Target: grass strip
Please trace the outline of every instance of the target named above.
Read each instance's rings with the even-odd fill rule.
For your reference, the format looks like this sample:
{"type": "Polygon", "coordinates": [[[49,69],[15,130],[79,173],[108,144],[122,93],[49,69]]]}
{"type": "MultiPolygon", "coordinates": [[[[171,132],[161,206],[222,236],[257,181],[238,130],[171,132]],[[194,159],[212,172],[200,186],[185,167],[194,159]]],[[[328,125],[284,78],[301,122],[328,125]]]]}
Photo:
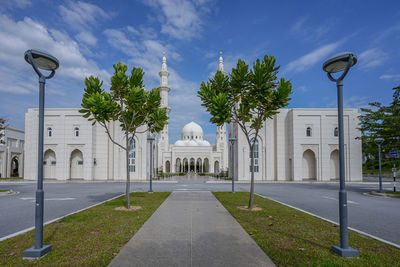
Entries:
{"type": "Polygon", "coordinates": [[[350,246],[358,250],[360,254],[360,258],[341,258],[330,252],[331,245],[340,245],[340,240],[339,227],[330,223],[270,200],[255,196],[255,203],[263,209],[260,211],[253,211],[241,210],[236,207],[241,206],[247,206],[249,198],[249,193],[245,192],[239,192],[234,194],[226,192],[214,192],[216,197],[249,234],[277,266],[400,266],[400,250],[394,247],[370,238],[362,236],[352,231],[349,231],[349,242],[350,246]]]}
{"type": "Polygon", "coordinates": [[[4,178],[0,178],[0,180],[22,180],[25,178],[21,177],[8,177],[4,178]]]}
{"type": "Polygon", "coordinates": [[[121,197],[70,216],[48,225],[44,229],[44,244],[52,244],[52,251],[42,259],[31,261],[22,259],[24,250],[34,245],[34,231],[0,242],[0,266],[107,266],[120,250],[133,236],[169,195],[169,192],[156,192],[151,194],[142,192],[131,193],[131,205],[141,206],[142,208],[133,212],[129,211],[121,211],[115,210],[116,207],[124,206],[125,198],[121,197]]]}

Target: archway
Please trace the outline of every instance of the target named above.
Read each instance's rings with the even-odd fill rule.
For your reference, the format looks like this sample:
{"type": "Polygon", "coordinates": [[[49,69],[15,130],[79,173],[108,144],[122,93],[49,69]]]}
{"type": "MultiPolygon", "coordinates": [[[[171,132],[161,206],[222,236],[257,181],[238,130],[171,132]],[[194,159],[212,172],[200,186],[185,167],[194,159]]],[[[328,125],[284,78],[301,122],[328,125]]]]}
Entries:
{"type": "Polygon", "coordinates": [[[335,180],[340,178],[340,172],[339,174],[340,169],[339,160],[339,152],[337,149],[333,151],[332,152],[330,156],[330,179],[334,179],[335,180]]]}
{"type": "Polygon", "coordinates": [[[219,162],[217,161],[215,161],[214,164],[214,173],[219,174],[220,174],[219,166],[219,162]]]}
{"type": "Polygon", "coordinates": [[[19,175],[19,160],[17,156],[14,156],[11,161],[11,177],[18,177],[19,175]]]}
{"type": "Polygon", "coordinates": [[[191,158],[190,161],[190,169],[191,173],[192,171],[195,172],[195,162],[194,158],[191,158]]]}
{"type": "Polygon", "coordinates": [[[182,167],[181,169],[182,165],[181,167],[181,162],[180,158],[177,158],[176,161],[176,168],[175,172],[178,173],[182,172],[182,167]]]}
{"type": "Polygon", "coordinates": [[[314,152],[312,150],[308,149],[303,154],[303,162],[302,160],[303,166],[303,172],[302,178],[304,179],[311,180],[309,179],[316,180],[317,175],[316,174],[316,160],[314,152]]]}
{"type": "Polygon", "coordinates": [[[197,173],[202,172],[202,163],[200,158],[198,158],[196,162],[196,171],[197,173]]]}
{"type": "Polygon", "coordinates": [[[165,164],[166,168],[166,173],[170,173],[170,162],[168,159],[165,164]]]}
{"type": "Polygon", "coordinates": [[[209,162],[208,158],[205,158],[203,162],[203,171],[204,173],[208,173],[209,171],[209,162]]]}
{"type": "Polygon", "coordinates": [[[44,153],[43,170],[43,177],[44,179],[51,178],[56,178],[56,156],[55,152],[51,149],[49,149],[44,153]]]}
{"type": "Polygon", "coordinates": [[[70,179],[83,179],[83,164],[84,164],[83,160],[83,156],[82,152],[78,149],[74,149],[76,150],[72,151],[70,159],[70,179]]]}
{"type": "Polygon", "coordinates": [[[188,159],[186,158],[184,158],[183,162],[183,166],[184,172],[186,172],[187,174],[188,170],[188,159]]]}

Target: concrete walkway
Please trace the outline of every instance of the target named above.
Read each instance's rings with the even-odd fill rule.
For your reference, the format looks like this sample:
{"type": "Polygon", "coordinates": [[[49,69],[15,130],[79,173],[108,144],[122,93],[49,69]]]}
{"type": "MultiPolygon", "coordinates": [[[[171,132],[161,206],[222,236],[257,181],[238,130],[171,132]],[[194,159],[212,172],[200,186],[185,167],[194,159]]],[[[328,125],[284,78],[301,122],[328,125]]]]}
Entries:
{"type": "Polygon", "coordinates": [[[194,191],[178,192],[174,191],[167,199],[123,248],[109,266],[232,266],[275,266],[269,258],[214,196],[209,191],[194,191]]]}

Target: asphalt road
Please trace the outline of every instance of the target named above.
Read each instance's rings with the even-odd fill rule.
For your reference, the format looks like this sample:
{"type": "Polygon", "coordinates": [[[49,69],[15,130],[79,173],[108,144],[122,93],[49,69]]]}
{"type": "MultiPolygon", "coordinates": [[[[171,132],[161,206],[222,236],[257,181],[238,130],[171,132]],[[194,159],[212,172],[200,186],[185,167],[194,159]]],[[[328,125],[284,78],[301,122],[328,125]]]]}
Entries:
{"type": "MultiPolygon", "coordinates": [[[[362,195],[378,187],[374,184],[347,184],[348,196],[349,226],[400,245],[400,199],[386,198],[362,195]]],[[[266,184],[255,184],[256,193],[302,209],[328,219],[338,222],[338,184],[288,183],[277,184],[270,183],[266,184]]],[[[45,221],[51,220],[124,193],[126,183],[45,183],[44,187],[45,193],[45,221]]],[[[34,200],[36,184],[26,184],[14,183],[10,184],[0,183],[0,189],[8,188],[20,193],[8,196],[0,196],[0,238],[27,228],[34,226],[34,200]]],[[[195,190],[216,191],[231,191],[231,183],[206,183],[193,181],[195,182],[165,183],[153,183],[153,191],[170,191],[174,190],[181,191],[195,190]]],[[[135,191],[147,191],[149,187],[148,183],[133,183],[131,188],[135,191]]],[[[236,183],[236,191],[249,191],[249,184],[236,183]]],[[[392,185],[384,184],[384,188],[388,190],[392,189],[392,185]]]]}

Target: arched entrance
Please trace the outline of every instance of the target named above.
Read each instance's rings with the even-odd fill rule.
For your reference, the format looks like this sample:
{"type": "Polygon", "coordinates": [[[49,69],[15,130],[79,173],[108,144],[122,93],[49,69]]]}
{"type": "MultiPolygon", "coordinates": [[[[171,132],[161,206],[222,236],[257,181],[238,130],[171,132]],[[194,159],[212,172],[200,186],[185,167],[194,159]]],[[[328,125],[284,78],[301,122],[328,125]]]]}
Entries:
{"type": "Polygon", "coordinates": [[[220,172],[219,167],[219,163],[220,162],[216,161],[214,163],[214,170],[215,174],[219,174],[220,172]]]}
{"type": "Polygon", "coordinates": [[[70,159],[70,179],[83,179],[83,156],[82,152],[78,149],[74,149],[76,150],[72,151],[70,159]]]}
{"type": "Polygon", "coordinates": [[[339,162],[339,152],[337,149],[333,151],[332,152],[330,156],[330,179],[334,179],[335,180],[340,178],[339,169],[340,169],[339,162]]]}
{"type": "Polygon", "coordinates": [[[178,173],[182,172],[182,167],[181,169],[182,165],[181,167],[181,162],[180,158],[177,158],[176,161],[176,168],[175,172],[178,173]]]}
{"type": "Polygon", "coordinates": [[[184,172],[186,172],[187,174],[188,170],[188,159],[186,158],[184,158],[183,163],[183,168],[184,172]]]}
{"type": "Polygon", "coordinates": [[[209,162],[208,158],[205,158],[203,162],[203,171],[204,173],[208,173],[209,171],[209,162]]]}
{"type": "Polygon", "coordinates": [[[316,160],[314,152],[312,150],[308,149],[303,154],[303,162],[302,160],[303,166],[302,165],[303,170],[302,174],[302,179],[312,180],[316,180],[317,177],[316,173],[316,160]]]}
{"type": "Polygon", "coordinates": [[[14,156],[11,161],[11,177],[19,177],[19,160],[17,156],[14,156]]]}
{"type": "Polygon", "coordinates": [[[196,171],[197,173],[202,172],[202,163],[200,158],[198,158],[196,162],[196,171]]]}
{"type": "Polygon", "coordinates": [[[194,158],[191,158],[190,161],[190,172],[195,172],[195,162],[194,158]]]}
{"type": "Polygon", "coordinates": [[[166,168],[166,173],[170,173],[170,162],[168,159],[165,164],[166,168]]]}
{"type": "Polygon", "coordinates": [[[44,152],[43,170],[43,178],[45,179],[52,178],[56,178],[56,156],[54,151],[50,149],[49,149],[44,152]]]}

